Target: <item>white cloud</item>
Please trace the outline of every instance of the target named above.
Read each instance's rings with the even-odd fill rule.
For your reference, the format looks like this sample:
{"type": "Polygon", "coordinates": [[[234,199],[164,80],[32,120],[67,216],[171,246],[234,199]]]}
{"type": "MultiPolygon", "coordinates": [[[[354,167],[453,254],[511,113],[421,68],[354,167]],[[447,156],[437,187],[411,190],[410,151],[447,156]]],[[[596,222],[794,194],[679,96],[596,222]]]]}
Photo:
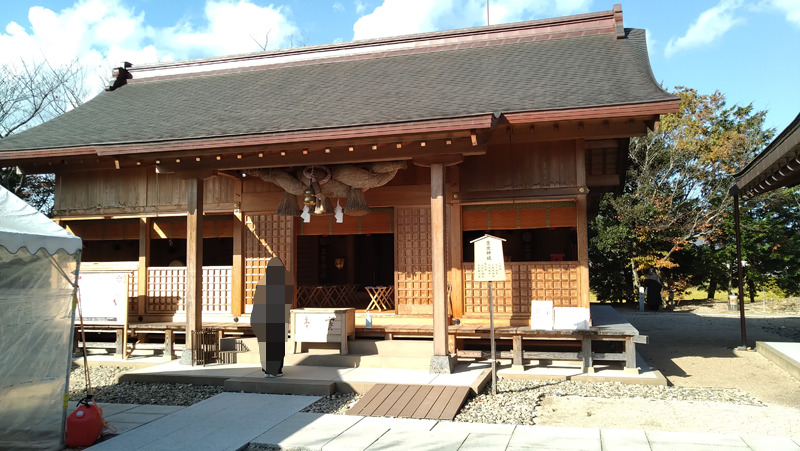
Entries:
{"type": "Polygon", "coordinates": [[[110,78],[110,69],[125,60],[137,65],[155,62],[258,51],[268,38],[268,49],[287,47],[293,40],[297,41],[298,28],[288,19],[289,11],[284,8],[271,6],[263,7],[253,4],[251,0],[210,0],[206,2],[204,21],[198,25],[184,21],[167,28],[154,28],[145,24],[145,13],[127,6],[124,0],[76,0],[73,6],[58,11],[36,6],[29,8],[28,18],[29,24],[9,23],[0,34],[0,64],[17,62],[23,59],[30,62],[46,60],[53,65],[61,65],[77,59],[90,71],[88,82],[95,92],[110,78]]]}
{"type": "Polygon", "coordinates": [[[703,12],[694,23],[690,26],[685,35],[679,38],[670,39],[665,49],[665,55],[668,57],[679,51],[709,44],[724,34],[734,26],[743,21],[742,19],[736,17],[734,13],[742,4],[742,0],[722,0],[719,4],[703,12]]]}
{"type": "Polygon", "coordinates": [[[153,32],[153,38],[162,54],[162,59],[181,59],[193,57],[225,55],[258,51],[264,46],[268,49],[274,49],[286,47],[298,31],[297,27],[288,20],[282,7],[261,7],[244,0],[234,3],[219,1],[208,1],[205,8],[205,18],[208,23],[196,28],[191,23],[180,23],[173,27],[153,32]]]}
{"type": "MultiPolygon", "coordinates": [[[[385,0],[370,13],[359,18],[354,25],[354,39],[364,39],[484,25],[486,24],[486,0],[385,0]]],[[[489,17],[491,24],[497,24],[587,12],[591,4],[591,0],[492,0],[489,5],[489,17]]]]}
{"type": "Polygon", "coordinates": [[[337,1],[332,6],[333,10],[337,12],[344,12],[345,10],[345,8],[343,4],[337,1]]]}
{"type": "Polygon", "coordinates": [[[356,13],[359,14],[359,15],[366,11],[367,7],[367,5],[361,0],[357,0],[354,2],[356,13]]]}
{"type": "Polygon", "coordinates": [[[770,0],[769,2],[771,6],[781,11],[786,14],[786,20],[795,25],[800,27],[800,1],[796,0],[770,0]]]}

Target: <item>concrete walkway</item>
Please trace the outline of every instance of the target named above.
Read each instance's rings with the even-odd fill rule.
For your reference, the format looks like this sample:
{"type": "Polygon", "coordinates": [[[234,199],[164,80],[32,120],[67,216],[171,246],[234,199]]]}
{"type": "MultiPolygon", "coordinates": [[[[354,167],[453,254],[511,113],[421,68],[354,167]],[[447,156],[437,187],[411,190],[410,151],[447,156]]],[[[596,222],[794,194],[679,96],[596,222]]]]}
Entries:
{"type": "MultiPolygon", "coordinates": [[[[355,391],[363,394],[375,382],[450,385],[470,385],[478,393],[490,377],[487,363],[460,363],[453,374],[434,375],[424,370],[385,368],[348,368],[301,366],[286,366],[284,378],[264,379],[259,365],[238,364],[189,367],[170,362],[126,372],[132,380],[211,384],[225,386],[225,392],[189,407],[182,407],[101,403],[105,418],[118,434],[92,447],[101,450],[181,450],[243,450],[250,444],[283,449],[342,450],[412,449],[419,450],[506,450],[529,449],[564,450],[748,450],[800,450],[800,437],[772,437],[726,434],[652,431],[639,429],[612,429],[464,423],[445,421],[307,413],[300,411],[321,397],[308,395],[309,387],[326,389],[321,395],[334,391],[355,391]],[[236,384],[245,384],[256,393],[241,393],[236,384]],[[294,395],[280,394],[282,389],[294,395]]],[[[530,369],[519,374],[507,373],[503,377],[563,378],[597,380],[621,380],[623,372],[611,369],[590,375],[561,368],[535,373],[530,369]]],[[[661,383],[663,376],[643,366],[643,372],[629,381],[636,383],[661,383]]],[[[797,366],[795,348],[782,344],[769,343],[797,366]]]]}
{"type": "Polygon", "coordinates": [[[251,444],[289,449],[328,450],[358,450],[399,449],[430,450],[511,450],[534,449],[559,450],[682,450],[800,450],[800,436],[795,438],[636,430],[461,423],[444,421],[334,415],[299,412],[320,398],[312,396],[302,396],[238,393],[223,393],[187,408],[104,404],[105,419],[124,433],[93,446],[91,450],[240,450],[251,444]]]}

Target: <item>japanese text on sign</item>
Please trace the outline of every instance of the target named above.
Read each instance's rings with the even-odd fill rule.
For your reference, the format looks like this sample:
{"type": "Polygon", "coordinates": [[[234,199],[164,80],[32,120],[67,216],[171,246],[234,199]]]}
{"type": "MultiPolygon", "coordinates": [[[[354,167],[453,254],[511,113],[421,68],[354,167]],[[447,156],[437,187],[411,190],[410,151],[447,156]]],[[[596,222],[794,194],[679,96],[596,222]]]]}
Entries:
{"type": "Polygon", "coordinates": [[[475,258],[474,281],[500,281],[505,280],[505,275],[504,260],[502,244],[503,240],[498,238],[487,235],[484,238],[474,241],[475,258]]]}

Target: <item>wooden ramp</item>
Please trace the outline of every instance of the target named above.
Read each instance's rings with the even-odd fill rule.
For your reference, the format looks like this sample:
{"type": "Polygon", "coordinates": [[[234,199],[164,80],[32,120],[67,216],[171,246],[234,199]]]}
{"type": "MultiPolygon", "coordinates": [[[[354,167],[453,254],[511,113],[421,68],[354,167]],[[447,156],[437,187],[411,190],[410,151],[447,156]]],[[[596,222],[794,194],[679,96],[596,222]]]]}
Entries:
{"type": "Polygon", "coordinates": [[[428,419],[453,420],[470,392],[470,387],[462,386],[389,384],[376,384],[366,393],[360,401],[347,411],[347,415],[376,416],[428,419]]]}

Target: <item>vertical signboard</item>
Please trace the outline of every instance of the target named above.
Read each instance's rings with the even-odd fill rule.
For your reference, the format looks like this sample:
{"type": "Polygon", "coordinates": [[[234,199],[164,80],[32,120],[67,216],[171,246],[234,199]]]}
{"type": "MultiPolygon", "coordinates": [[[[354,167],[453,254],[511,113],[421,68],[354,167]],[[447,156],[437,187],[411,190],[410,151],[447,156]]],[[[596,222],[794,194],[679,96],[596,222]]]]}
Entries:
{"type": "Polygon", "coordinates": [[[502,245],[503,239],[487,234],[470,242],[474,245],[474,281],[488,281],[490,324],[491,360],[492,370],[492,386],[493,394],[496,395],[496,388],[497,384],[496,373],[496,354],[494,330],[493,315],[493,301],[492,282],[505,280],[504,258],[502,245]]]}

